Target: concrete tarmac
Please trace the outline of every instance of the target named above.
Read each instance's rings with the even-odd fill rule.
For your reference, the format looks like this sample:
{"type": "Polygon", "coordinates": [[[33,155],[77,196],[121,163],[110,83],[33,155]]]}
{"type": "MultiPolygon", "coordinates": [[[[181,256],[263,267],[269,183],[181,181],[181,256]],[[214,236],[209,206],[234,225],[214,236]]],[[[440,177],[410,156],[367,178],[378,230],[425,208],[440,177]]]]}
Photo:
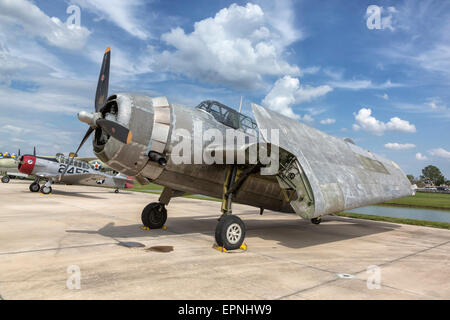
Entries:
{"type": "Polygon", "coordinates": [[[5,299],[450,299],[450,231],[439,229],[330,216],[325,217],[320,225],[314,225],[296,216],[267,211],[260,217],[259,209],[241,205],[233,205],[233,213],[240,216],[246,224],[248,250],[223,253],[213,249],[215,227],[220,213],[220,202],[182,198],[173,198],[168,208],[167,230],[141,230],[140,214],[145,205],[158,199],[158,195],[127,191],[116,194],[110,189],[92,187],[55,185],[51,196],[28,191],[29,182],[13,180],[8,184],[0,184],[0,298],[5,299]],[[173,251],[163,252],[148,250],[156,246],[173,246],[173,251]]]}

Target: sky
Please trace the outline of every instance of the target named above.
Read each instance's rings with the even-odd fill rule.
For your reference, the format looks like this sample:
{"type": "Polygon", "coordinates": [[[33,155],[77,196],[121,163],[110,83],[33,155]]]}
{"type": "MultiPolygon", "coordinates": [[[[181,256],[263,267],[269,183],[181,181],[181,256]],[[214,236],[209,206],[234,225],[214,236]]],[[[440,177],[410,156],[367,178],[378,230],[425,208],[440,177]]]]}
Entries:
{"type": "MultiPolygon", "coordinates": [[[[0,152],[31,151],[35,144],[39,154],[68,153],[76,149],[87,128],[76,118],[79,111],[93,111],[95,91],[103,53],[107,46],[111,46],[111,68],[109,92],[133,92],[153,96],[165,96],[172,102],[194,107],[205,99],[214,99],[237,109],[242,95],[244,113],[251,116],[251,102],[257,103],[330,134],[343,138],[350,137],[358,145],[395,161],[407,174],[420,175],[421,169],[430,164],[437,166],[449,180],[450,170],[450,1],[424,0],[366,1],[362,0],[310,1],[305,0],[247,1],[78,0],[54,1],[0,0],[0,152]]],[[[92,145],[89,141],[79,153],[83,156],[93,156],[92,145]]]]}

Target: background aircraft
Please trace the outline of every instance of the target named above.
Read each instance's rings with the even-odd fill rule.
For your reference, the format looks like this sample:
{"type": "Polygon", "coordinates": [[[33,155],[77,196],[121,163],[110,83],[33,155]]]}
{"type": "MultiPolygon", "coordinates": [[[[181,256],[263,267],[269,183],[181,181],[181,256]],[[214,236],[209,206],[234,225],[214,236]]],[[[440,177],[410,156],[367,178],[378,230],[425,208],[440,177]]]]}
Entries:
{"type": "Polygon", "coordinates": [[[52,183],[59,183],[89,185],[101,185],[107,187],[114,187],[116,193],[128,183],[134,181],[121,174],[113,176],[93,169],[87,162],[79,160],[72,161],[69,166],[69,159],[60,155],[55,158],[49,158],[33,155],[24,155],[19,157],[18,166],[19,172],[35,177],[34,182],[30,184],[29,188],[31,192],[36,192],[40,191],[45,194],[52,193],[52,183]],[[46,180],[46,183],[41,187],[39,183],[42,180],[46,180]],[[66,175],[61,178],[61,173],[66,169],[66,175]]]}
{"type": "Polygon", "coordinates": [[[9,183],[10,179],[13,178],[18,178],[16,177],[23,179],[29,176],[18,171],[18,161],[17,157],[20,156],[20,151],[19,149],[18,156],[14,153],[15,154],[9,154],[8,152],[2,153],[0,153],[0,173],[4,173],[4,174],[1,179],[2,183],[9,183]]]}
{"type": "MultiPolygon", "coordinates": [[[[93,148],[97,157],[119,172],[133,176],[142,184],[152,181],[165,187],[158,202],[151,203],[144,208],[141,216],[143,224],[150,228],[161,228],[167,219],[166,206],[171,198],[186,193],[196,193],[222,198],[222,214],[216,227],[215,238],[218,245],[228,249],[240,248],[245,236],[245,226],[240,218],[232,214],[232,201],[257,207],[263,212],[264,208],[284,212],[292,212],[319,225],[322,216],[358,207],[385,201],[413,194],[410,182],[397,164],[358,146],[256,105],[252,105],[256,122],[232,109],[214,101],[204,101],[196,109],[169,103],[165,97],[154,98],[128,93],[115,94],[107,98],[109,77],[110,51],[108,47],[104,55],[96,93],[94,113],[80,112],[78,116],[79,120],[90,125],[78,148],[76,154],[94,131],[93,148]],[[265,167],[260,158],[255,165],[246,159],[244,164],[221,164],[217,161],[212,164],[175,164],[170,156],[179,142],[174,132],[181,129],[186,133],[183,138],[193,150],[191,162],[195,156],[212,148],[211,141],[203,141],[200,150],[195,148],[193,135],[194,125],[199,123],[205,128],[214,128],[225,136],[227,129],[243,132],[250,128],[257,128],[259,136],[268,144],[267,150],[279,148],[280,165],[272,175],[262,175],[259,170],[265,167]],[[277,129],[279,133],[279,142],[264,130],[277,129]]],[[[239,140],[231,146],[216,145],[212,151],[241,150],[250,150],[250,133],[243,142],[239,140]]],[[[256,145],[262,149],[264,143],[256,145]]]]}

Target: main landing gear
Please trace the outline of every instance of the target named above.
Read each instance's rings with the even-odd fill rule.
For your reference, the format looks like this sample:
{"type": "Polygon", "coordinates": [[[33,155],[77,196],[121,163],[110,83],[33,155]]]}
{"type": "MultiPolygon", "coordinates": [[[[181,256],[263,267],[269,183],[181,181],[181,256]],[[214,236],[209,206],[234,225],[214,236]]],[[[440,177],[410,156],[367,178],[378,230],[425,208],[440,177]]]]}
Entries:
{"type": "MultiPolygon", "coordinates": [[[[243,243],[245,238],[246,230],[244,222],[237,216],[232,215],[231,204],[232,206],[232,198],[245,180],[252,172],[256,167],[251,167],[244,170],[239,170],[237,166],[233,166],[228,170],[224,185],[224,191],[222,199],[222,215],[220,218],[215,230],[215,241],[220,248],[228,250],[232,250],[246,247],[243,243]]],[[[165,187],[159,199],[159,202],[154,202],[147,205],[142,212],[141,219],[144,226],[150,229],[158,229],[163,227],[167,219],[167,212],[166,208],[171,198],[182,196],[184,192],[165,187]]]]}
{"type": "MultiPolygon", "coordinates": [[[[51,194],[52,192],[52,188],[51,186],[53,182],[52,180],[48,180],[41,188],[40,186],[40,192],[46,195],[51,194]]],[[[30,185],[30,189],[31,191],[31,187],[30,185]]]]}
{"type": "Polygon", "coordinates": [[[163,228],[165,223],[167,219],[167,211],[165,207],[169,203],[171,198],[180,196],[184,194],[184,192],[179,191],[171,189],[172,188],[165,187],[159,198],[159,202],[154,202],[147,205],[143,210],[141,215],[141,219],[144,226],[150,229],[158,229],[163,228]]]}
{"type": "Polygon", "coordinates": [[[40,189],[41,188],[39,184],[40,180],[39,178],[36,178],[33,183],[30,184],[29,189],[32,192],[38,192],[40,189]]]}
{"type": "Polygon", "coordinates": [[[7,176],[3,176],[1,179],[1,182],[4,183],[9,183],[10,181],[10,177],[6,175],[7,176]]]}
{"type": "Polygon", "coordinates": [[[147,205],[142,212],[141,217],[142,222],[145,227],[152,229],[159,229],[163,227],[167,219],[167,211],[164,204],[160,202],[154,202],[147,205]]]}
{"type": "Polygon", "coordinates": [[[224,192],[222,198],[222,214],[216,227],[215,234],[215,239],[218,246],[228,250],[233,250],[241,248],[245,239],[246,227],[242,220],[237,216],[232,215],[232,198],[236,193],[247,177],[255,170],[256,166],[249,167],[244,170],[240,170],[237,166],[232,166],[228,170],[224,185],[224,192]]]}

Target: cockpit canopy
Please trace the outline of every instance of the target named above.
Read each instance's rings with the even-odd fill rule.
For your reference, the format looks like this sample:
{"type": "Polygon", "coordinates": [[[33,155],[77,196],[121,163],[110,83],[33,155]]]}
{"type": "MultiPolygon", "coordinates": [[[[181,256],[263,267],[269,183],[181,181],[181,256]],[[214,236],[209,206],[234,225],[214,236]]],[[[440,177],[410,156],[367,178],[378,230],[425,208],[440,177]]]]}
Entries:
{"type": "Polygon", "coordinates": [[[255,121],[249,117],[244,115],[229,107],[219,102],[211,100],[207,100],[200,103],[196,108],[201,109],[209,113],[219,122],[225,125],[235,129],[241,129],[245,131],[250,129],[257,130],[257,125],[255,121]]]}

